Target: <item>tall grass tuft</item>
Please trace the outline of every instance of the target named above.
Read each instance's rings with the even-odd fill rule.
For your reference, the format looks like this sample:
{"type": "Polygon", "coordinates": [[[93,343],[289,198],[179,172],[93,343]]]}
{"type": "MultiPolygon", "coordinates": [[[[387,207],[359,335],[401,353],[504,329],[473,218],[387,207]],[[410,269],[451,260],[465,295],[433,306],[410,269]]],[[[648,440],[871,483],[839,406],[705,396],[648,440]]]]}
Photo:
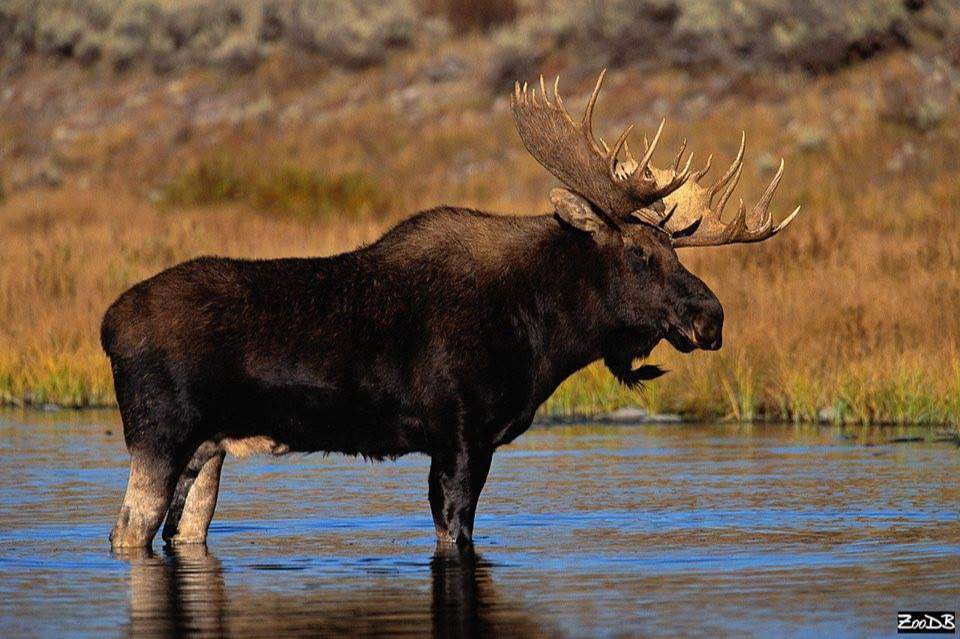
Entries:
{"type": "Polygon", "coordinates": [[[725,356],[721,358],[721,365],[724,371],[721,375],[721,380],[727,401],[729,416],[739,422],[751,422],[757,416],[756,409],[756,390],[753,370],[741,352],[731,363],[725,356]]]}

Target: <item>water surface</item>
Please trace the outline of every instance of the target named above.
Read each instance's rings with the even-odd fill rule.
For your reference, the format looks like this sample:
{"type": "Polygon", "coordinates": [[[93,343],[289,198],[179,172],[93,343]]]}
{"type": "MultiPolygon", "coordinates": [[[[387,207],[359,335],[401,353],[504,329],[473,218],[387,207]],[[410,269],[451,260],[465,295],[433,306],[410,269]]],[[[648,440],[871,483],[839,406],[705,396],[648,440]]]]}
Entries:
{"type": "Polygon", "coordinates": [[[426,498],[427,458],[413,456],[379,465],[340,456],[226,459],[220,501],[207,547],[165,551],[158,540],[153,552],[111,553],[106,539],[124,490],[126,455],[115,413],[0,413],[0,630],[4,636],[230,635],[234,636],[354,634],[379,635],[669,636],[684,635],[893,635],[897,610],[960,609],[960,448],[949,442],[935,443],[933,429],[840,429],[811,426],[665,425],[536,427],[496,455],[477,519],[475,554],[437,553],[426,498]],[[924,443],[889,443],[906,435],[922,435],[924,443]]]}

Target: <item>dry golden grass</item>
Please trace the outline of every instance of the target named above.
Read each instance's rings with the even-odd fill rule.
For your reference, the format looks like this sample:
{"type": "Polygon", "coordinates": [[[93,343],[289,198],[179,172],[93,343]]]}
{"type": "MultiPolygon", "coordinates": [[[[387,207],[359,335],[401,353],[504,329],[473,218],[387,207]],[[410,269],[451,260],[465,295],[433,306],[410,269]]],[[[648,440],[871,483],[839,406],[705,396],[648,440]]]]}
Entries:
{"type": "MultiPolygon", "coordinates": [[[[869,99],[885,66],[900,63],[894,57],[796,87],[797,78],[758,77],[727,92],[703,92],[708,79],[667,72],[648,78],[633,70],[612,73],[596,116],[605,134],[632,119],[648,130],[660,116],[669,116],[666,150],[686,136],[698,157],[730,162],[742,129],[748,134],[748,162],[738,194],[753,202],[773,172],[754,160],[786,158],[788,171],[773,206],[783,213],[802,202],[802,216],[780,237],[761,245],[685,250],[680,258],[716,292],[726,311],[724,350],[683,356],[661,345],[650,358],[673,371],[638,395],[622,388],[598,365],[569,380],[544,407],[546,414],[591,413],[629,403],[690,415],[811,420],[826,406],[837,421],[956,422],[960,413],[960,243],[956,226],[960,209],[960,113],[952,106],[940,128],[925,134],[881,121],[869,99]],[[824,143],[803,141],[811,129],[830,135],[824,143]],[[899,169],[888,166],[898,157],[906,158],[899,169]],[[709,108],[693,108],[705,98],[709,108]]],[[[517,214],[545,212],[552,179],[521,148],[503,99],[492,101],[465,81],[453,88],[428,84],[404,107],[403,81],[417,73],[416,57],[361,74],[325,76],[325,91],[292,126],[246,119],[195,132],[187,143],[157,149],[131,135],[129,122],[102,131],[97,145],[70,148],[74,161],[94,175],[93,187],[83,188],[70,179],[60,190],[13,193],[0,210],[0,400],[85,404],[111,401],[110,371],[97,343],[100,316],[110,301],[130,284],[182,259],[206,253],[251,257],[330,254],[375,238],[389,223],[417,209],[447,203],[517,214]],[[391,198],[390,209],[377,213],[349,211],[333,222],[254,209],[243,200],[202,207],[150,205],[140,184],[163,189],[200,162],[228,155],[248,172],[291,166],[332,176],[360,174],[391,198]]],[[[305,70],[285,72],[267,64],[254,81],[274,94],[277,111],[302,93],[305,70]]],[[[567,103],[579,109],[591,80],[586,77],[566,83],[567,103]]],[[[167,115],[154,104],[151,117],[162,123],[167,115]]]]}

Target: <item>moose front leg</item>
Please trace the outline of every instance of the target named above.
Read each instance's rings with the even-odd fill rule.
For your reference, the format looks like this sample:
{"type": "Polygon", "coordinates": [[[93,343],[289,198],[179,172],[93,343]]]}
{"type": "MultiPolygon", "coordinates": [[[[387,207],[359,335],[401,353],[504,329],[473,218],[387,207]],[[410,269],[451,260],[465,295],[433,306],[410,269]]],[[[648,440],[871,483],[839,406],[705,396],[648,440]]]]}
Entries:
{"type": "Polygon", "coordinates": [[[429,480],[429,498],[437,536],[439,542],[449,543],[470,544],[472,540],[472,534],[477,504],[488,474],[492,458],[492,450],[484,448],[468,446],[462,446],[454,450],[435,453],[432,458],[429,480]]]}

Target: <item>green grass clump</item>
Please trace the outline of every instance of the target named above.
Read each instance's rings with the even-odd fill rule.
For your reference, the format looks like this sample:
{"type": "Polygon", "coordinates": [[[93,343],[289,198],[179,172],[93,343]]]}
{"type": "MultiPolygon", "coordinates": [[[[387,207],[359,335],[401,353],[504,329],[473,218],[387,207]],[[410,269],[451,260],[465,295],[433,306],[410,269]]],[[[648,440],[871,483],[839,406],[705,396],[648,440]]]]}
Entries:
{"type": "Polygon", "coordinates": [[[238,201],[243,199],[246,191],[243,177],[235,164],[225,159],[218,158],[202,161],[175,176],[162,193],[162,203],[171,206],[205,206],[238,201]]]}
{"type": "Polygon", "coordinates": [[[637,406],[651,413],[666,412],[673,405],[665,405],[658,382],[652,382],[641,390],[632,390],[619,383],[607,370],[602,363],[597,362],[579,372],[564,382],[545,403],[540,409],[540,414],[548,417],[573,416],[589,417],[627,406],[637,406]]]}
{"type": "Polygon", "coordinates": [[[269,170],[255,177],[250,185],[248,202],[255,208],[287,215],[308,221],[332,219],[343,214],[350,216],[373,214],[386,208],[390,200],[374,181],[364,174],[353,173],[331,176],[291,167],[269,170]]]}
{"type": "Polygon", "coordinates": [[[243,202],[258,210],[309,221],[375,216],[389,207],[391,199],[371,177],[361,173],[347,173],[339,175],[328,175],[291,166],[244,170],[229,160],[217,158],[199,162],[173,178],[163,191],[161,199],[167,207],[206,206],[243,202]]]}
{"type": "Polygon", "coordinates": [[[96,362],[87,356],[49,355],[29,362],[4,359],[0,361],[0,405],[31,406],[42,406],[50,404],[73,408],[113,406],[115,402],[109,370],[102,356],[96,356],[96,362]],[[97,372],[91,375],[91,369],[97,372]]]}

